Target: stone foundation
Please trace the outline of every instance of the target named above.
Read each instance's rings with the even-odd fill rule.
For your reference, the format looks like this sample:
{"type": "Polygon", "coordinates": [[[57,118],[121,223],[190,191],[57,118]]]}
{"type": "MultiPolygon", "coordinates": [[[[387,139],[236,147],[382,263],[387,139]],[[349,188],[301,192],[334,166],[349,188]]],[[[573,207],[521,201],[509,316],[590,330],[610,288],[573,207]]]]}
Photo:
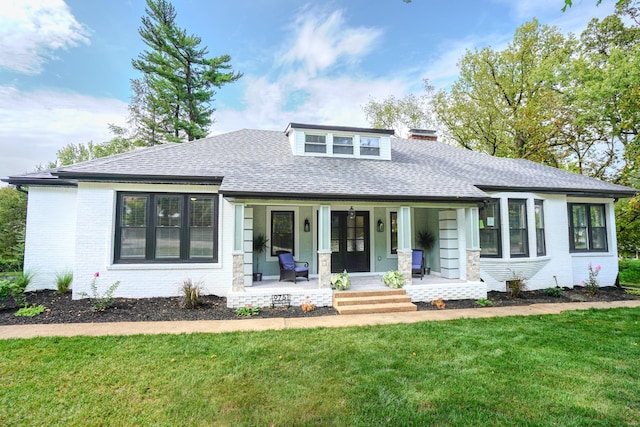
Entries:
{"type": "Polygon", "coordinates": [[[403,275],[404,279],[404,286],[412,285],[412,251],[410,250],[402,251],[404,250],[397,250],[398,262],[398,271],[403,275]]]}
{"type": "Polygon", "coordinates": [[[233,252],[233,268],[232,291],[244,291],[244,252],[233,252]]]}
{"type": "Polygon", "coordinates": [[[480,250],[476,250],[466,249],[466,279],[469,281],[480,281],[480,250]]]}
{"type": "Polygon", "coordinates": [[[429,302],[439,298],[446,300],[453,300],[470,299],[475,300],[487,297],[487,287],[485,283],[479,282],[469,282],[446,284],[433,284],[413,285],[405,288],[406,292],[411,298],[412,302],[429,302]]]}
{"type": "Polygon", "coordinates": [[[331,286],[331,251],[324,252],[322,251],[318,251],[318,281],[320,289],[329,289],[331,286]]]}

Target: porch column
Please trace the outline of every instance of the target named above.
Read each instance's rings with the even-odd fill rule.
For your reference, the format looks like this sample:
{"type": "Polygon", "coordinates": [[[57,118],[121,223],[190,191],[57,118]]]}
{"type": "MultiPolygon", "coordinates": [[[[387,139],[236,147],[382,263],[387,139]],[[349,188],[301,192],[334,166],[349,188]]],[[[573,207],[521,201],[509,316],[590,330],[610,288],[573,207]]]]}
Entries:
{"type": "Polygon", "coordinates": [[[233,291],[244,291],[244,284],[245,280],[244,267],[244,219],[245,209],[243,204],[234,204],[234,223],[233,246],[233,251],[232,255],[233,259],[232,288],[233,291]]]}
{"type": "Polygon", "coordinates": [[[477,207],[465,209],[466,246],[466,280],[471,281],[480,281],[480,256],[479,233],[479,211],[477,207]]]}
{"type": "Polygon", "coordinates": [[[329,205],[322,205],[319,207],[318,218],[318,278],[319,288],[330,288],[331,280],[331,209],[329,205]]]}
{"type": "Polygon", "coordinates": [[[404,276],[404,285],[412,285],[412,259],[411,222],[410,207],[403,206],[399,209],[397,217],[398,225],[398,247],[397,251],[398,261],[398,271],[404,276]]]}

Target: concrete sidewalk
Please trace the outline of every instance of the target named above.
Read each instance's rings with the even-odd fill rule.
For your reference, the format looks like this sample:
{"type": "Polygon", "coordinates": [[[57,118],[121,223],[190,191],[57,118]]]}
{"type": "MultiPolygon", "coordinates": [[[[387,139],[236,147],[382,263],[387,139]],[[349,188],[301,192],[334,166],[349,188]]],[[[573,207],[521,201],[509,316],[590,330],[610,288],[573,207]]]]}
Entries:
{"type": "Polygon", "coordinates": [[[186,321],[138,322],[94,323],[54,324],[20,325],[0,326],[0,339],[61,336],[65,337],[78,336],[94,336],[117,335],[201,333],[219,333],[239,331],[252,331],[279,330],[301,328],[362,326],[449,320],[467,318],[480,318],[514,316],[530,316],[548,314],[558,314],[564,311],[583,310],[591,308],[603,309],[623,307],[640,307],[640,299],[609,302],[589,302],[534,304],[526,306],[495,307],[447,310],[437,310],[376,314],[343,315],[301,318],[286,318],[186,321]]]}

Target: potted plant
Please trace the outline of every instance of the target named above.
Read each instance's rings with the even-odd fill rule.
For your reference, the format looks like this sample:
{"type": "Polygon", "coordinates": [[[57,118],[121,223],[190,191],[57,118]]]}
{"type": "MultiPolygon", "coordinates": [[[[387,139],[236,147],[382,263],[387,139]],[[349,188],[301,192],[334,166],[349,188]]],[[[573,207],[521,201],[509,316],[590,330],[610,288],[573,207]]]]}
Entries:
{"type": "MultiPolygon", "coordinates": [[[[428,264],[428,254],[435,244],[435,240],[436,240],[434,235],[431,231],[427,230],[422,230],[417,233],[417,237],[416,242],[417,246],[425,251],[425,257],[428,264]]],[[[426,269],[426,274],[430,274],[430,268],[427,264],[426,269]]]]}
{"type": "Polygon", "coordinates": [[[398,271],[387,271],[383,277],[383,283],[388,287],[396,289],[402,288],[404,284],[404,276],[398,271]]]}
{"type": "Polygon", "coordinates": [[[253,281],[262,281],[262,273],[259,269],[259,261],[261,254],[265,252],[267,248],[267,244],[268,240],[265,235],[260,233],[255,235],[253,239],[253,252],[255,257],[256,255],[255,271],[253,274],[253,281]]]}
{"type": "Polygon", "coordinates": [[[332,288],[339,290],[346,290],[350,288],[351,283],[350,279],[346,270],[341,273],[337,273],[331,276],[331,284],[332,288]]]}

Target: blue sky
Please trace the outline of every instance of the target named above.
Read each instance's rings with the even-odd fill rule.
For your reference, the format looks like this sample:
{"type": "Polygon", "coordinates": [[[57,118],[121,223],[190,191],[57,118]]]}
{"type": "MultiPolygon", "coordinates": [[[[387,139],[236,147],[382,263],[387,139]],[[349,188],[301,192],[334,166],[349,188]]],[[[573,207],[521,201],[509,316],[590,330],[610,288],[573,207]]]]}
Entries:
{"type": "MultiPolygon", "coordinates": [[[[421,91],[423,78],[428,78],[436,88],[446,88],[458,75],[457,62],[466,50],[489,46],[500,50],[510,41],[516,28],[535,17],[545,24],[556,25],[562,32],[580,34],[590,19],[612,14],[614,2],[606,0],[596,8],[596,0],[574,0],[574,7],[562,13],[563,0],[485,0],[451,1],[415,0],[407,4],[400,0],[341,0],[306,3],[292,0],[174,0],[178,25],[201,37],[212,56],[230,54],[234,70],[245,73],[241,80],[217,91],[212,134],[244,128],[284,130],[289,121],[352,126],[367,126],[362,107],[370,99],[421,91]]],[[[69,143],[101,142],[110,139],[107,123],[125,124],[130,93],[129,79],[138,77],[130,62],[145,48],[137,32],[145,7],[144,0],[0,0],[0,177],[32,171],[35,165],[56,159],[56,151],[69,143]]]]}

